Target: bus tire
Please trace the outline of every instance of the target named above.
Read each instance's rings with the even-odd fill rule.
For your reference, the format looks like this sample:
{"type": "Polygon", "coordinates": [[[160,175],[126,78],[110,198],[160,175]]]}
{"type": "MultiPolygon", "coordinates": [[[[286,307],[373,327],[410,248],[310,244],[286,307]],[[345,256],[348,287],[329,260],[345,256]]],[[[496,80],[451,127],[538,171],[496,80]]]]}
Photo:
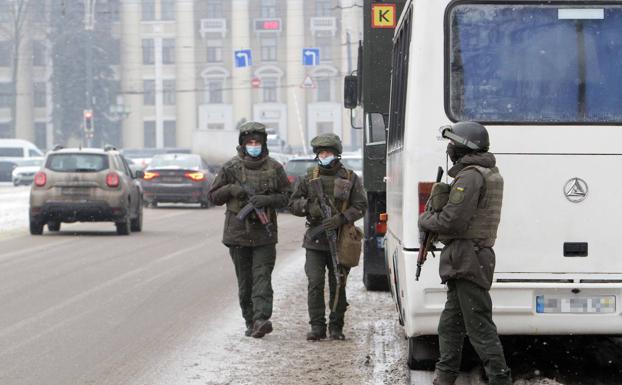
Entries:
{"type": "Polygon", "coordinates": [[[426,335],[428,336],[408,337],[408,365],[411,370],[433,370],[438,359],[439,355],[438,336],[434,335],[426,335]]]}

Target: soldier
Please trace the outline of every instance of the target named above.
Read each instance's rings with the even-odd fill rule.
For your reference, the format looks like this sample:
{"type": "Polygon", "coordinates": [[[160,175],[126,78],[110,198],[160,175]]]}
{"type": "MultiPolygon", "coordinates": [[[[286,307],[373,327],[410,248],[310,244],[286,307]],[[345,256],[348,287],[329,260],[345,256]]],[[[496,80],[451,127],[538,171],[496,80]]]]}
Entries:
{"type": "MultiPolygon", "coordinates": [[[[307,335],[307,340],[319,340],[327,337],[326,328],[324,291],[326,268],[329,272],[330,306],[332,310],[329,317],[329,334],[331,339],[344,340],[343,328],[345,311],[348,305],[346,300],[345,279],[341,288],[337,288],[329,247],[328,238],[323,230],[314,240],[309,235],[311,229],[321,226],[325,230],[338,230],[343,224],[355,222],[363,216],[367,206],[366,194],[360,180],[353,171],[347,169],[341,164],[342,142],[336,134],[324,134],[312,139],[311,144],[319,165],[309,168],[305,178],[300,180],[289,202],[289,209],[292,214],[306,217],[308,228],[303,243],[306,253],[305,271],[308,279],[308,308],[311,330],[307,335]],[[323,220],[323,214],[320,204],[320,197],[309,187],[310,179],[320,177],[325,201],[331,208],[331,216],[323,220]],[[337,290],[339,290],[336,306],[334,302],[337,290]]],[[[349,269],[342,267],[346,278],[349,269]]]]}
{"type": "Polygon", "coordinates": [[[512,384],[510,370],[506,364],[502,346],[492,316],[492,304],[489,292],[492,282],[495,265],[495,255],[493,249],[500,220],[503,191],[503,179],[499,173],[494,155],[488,152],[489,138],[486,128],[477,122],[460,122],[443,130],[443,137],[450,139],[446,152],[453,163],[447,174],[454,178],[451,185],[447,203],[436,211],[427,211],[420,215],[419,224],[422,229],[437,234],[439,240],[445,244],[440,257],[440,275],[442,282],[448,285],[447,300],[438,325],[440,358],[436,365],[434,385],[453,385],[459,373],[463,342],[466,334],[484,365],[490,385],[508,385],[512,384]]]}
{"type": "Polygon", "coordinates": [[[214,182],[208,196],[216,206],[226,204],[226,213],[223,242],[229,249],[235,268],[239,290],[238,294],[243,317],[246,322],[245,335],[260,338],[273,331],[271,320],[273,301],[273,292],[271,284],[271,275],[275,264],[277,236],[277,219],[276,209],[284,207],[288,202],[287,191],[289,182],[281,164],[268,156],[266,127],[262,124],[255,122],[246,122],[240,127],[238,155],[225,163],[214,182]],[[242,220],[237,215],[250,202],[258,211],[253,211],[242,220]],[[259,214],[265,214],[269,222],[266,226],[260,220],[264,216],[259,214]]]}

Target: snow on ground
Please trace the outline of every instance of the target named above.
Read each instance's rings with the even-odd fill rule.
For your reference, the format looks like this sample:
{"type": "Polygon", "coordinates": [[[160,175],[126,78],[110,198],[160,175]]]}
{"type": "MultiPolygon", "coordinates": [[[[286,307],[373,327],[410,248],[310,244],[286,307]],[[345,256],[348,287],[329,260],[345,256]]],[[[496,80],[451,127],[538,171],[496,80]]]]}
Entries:
{"type": "Polygon", "coordinates": [[[9,183],[0,183],[0,234],[8,231],[26,227],[28,226],[28,216],[29,198],[30,186],[22,186],[16,187],[9,183]]]}
{"type": "Polygon", "coordinates": [[[231,308],[230,314],[218,314],[222,327],[217,330],[209,330],[198,336],[187,346],[166,359],[159,368],[140,379],[137,384],[221,385],[228,384],[278,385],[345,384],[409,384],[409,374],[406,364],[406,345],[401,328],[396,319],[395,309],[389,293],[366,292],[361,281],[362,267],[353,269],[347,284],[349,309],[346,314],[345,341],[330,341],[308,342],[305,338],[309,329],[306,299],[306,277],[304,273],[304,251],[300,249],[285,257],[279,256],[281,262],[273,277],[275,298],[273,319],[274,332],[261,339],[255,339],[243,336],[244,327],[239,308],[231,308]]]}

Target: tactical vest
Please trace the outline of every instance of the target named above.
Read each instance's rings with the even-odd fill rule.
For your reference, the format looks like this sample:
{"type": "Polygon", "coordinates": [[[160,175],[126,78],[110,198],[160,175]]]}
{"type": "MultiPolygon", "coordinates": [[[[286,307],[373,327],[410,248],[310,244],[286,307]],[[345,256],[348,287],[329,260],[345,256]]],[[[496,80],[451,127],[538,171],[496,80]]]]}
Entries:
{"type": "Polygon", "coordinates": [[[478,239],[477,246],[484,247],[493,247],[497,236],[497,231],[500,221],[500,217],[502,205],[504,181],[497,168],[485,168],[480,166],[470,165],[463,170],[473,169],[481,174],[485,181],[485,190],[480,199],[474,216],[466,232],[459,237],[462,239],[478,239]]]}
{"type": "MultiPolygon", "coordinates": [[[[277,184],[277,172],[268,158],[258,169],[250,169],[244,166],[243,160],[236,159],[231,166],[225,171],[232,174],[235,178],[232,183],[241,183],[252,190],[257,194],[269,194],[276,193],[278,189],[277,184]]],[[[244,205],[248,202],[248,198],[241,200],[237,198],[232,198],[226,203],[227,210],[238,213],[244,205]]]]}
{"type": "MultiPolygon", "coordinates": [[[[345,199],[336,198],[336,194],[346,199],[349,199],[349,194],[352,187],[352,183],[348,177],[348,171],[344,168],[340,170],[334,175],[322,175],[319,171],[319,166],[316,166],[309,169],[307,175],[309,180],[314,179],[319,177],[322,184],[322,190],[328,201],[329,207],[331,205],[332,215],[336,215],[340,210],[345,199]],[[336,183],[335,182],[338,178],[344,181],[342,182],[338,188],[335,187],[336,183]]],[[[315,192],[309,191],[310,198],[315,198],[315,192]]]]}

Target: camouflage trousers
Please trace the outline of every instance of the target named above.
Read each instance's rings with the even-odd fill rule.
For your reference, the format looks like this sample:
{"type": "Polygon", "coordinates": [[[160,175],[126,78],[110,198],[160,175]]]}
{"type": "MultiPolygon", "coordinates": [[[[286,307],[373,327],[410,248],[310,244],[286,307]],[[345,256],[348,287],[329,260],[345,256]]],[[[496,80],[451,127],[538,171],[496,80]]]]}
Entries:
{"type": "Polygon", "coordinates": [[[254,247],[246,247],[238,246],[230,247],[230,254],[235,267],[238,284],[238,291],[239,301],[243,317],[247,324],[251,324],[254,320],[263,319],[270,319],[272,314],[273,300],[273,291],[271,283],[271,275],[274,268],[276,257],[276,251],[275,244],[254,247]]]}
{"type": "MultiPolygon", "coordinates": [[[[336,308],[334,312],[332,311],[336,288],[336,280],[332,263],[330,252],[310,249],[306,249],[306,257],[305,270],[308,280],[308,309],[310,320],[310,326],[315,327],[326,328],[326,323],[325,312],[326,308],[324,288],[325,290],[326,272],[328,269],[329,295],[329,306],[331,310],[329,317],[329,327],[341,329],[344,324],[344,317],[347,307],[346,292],[345,281],[340,288],[336,308]]],[[[346,274],[350,271],[347,269],[346,274]]]]}
{"type": "Polygon", "coordinates": [[[439,338],[440,358],[436,365],[436,385],[452,385],[458,375],[461,362],[464,339],[466,335],[483,363],[490,385],[512,385],[510,369],[507,367],[501,343],[497,333],[496,327],[492,319],[492,302],[488,291],[469,281],[459,279],[448,281],[447,301],[441,316],[438,328],[439,338]]]}

